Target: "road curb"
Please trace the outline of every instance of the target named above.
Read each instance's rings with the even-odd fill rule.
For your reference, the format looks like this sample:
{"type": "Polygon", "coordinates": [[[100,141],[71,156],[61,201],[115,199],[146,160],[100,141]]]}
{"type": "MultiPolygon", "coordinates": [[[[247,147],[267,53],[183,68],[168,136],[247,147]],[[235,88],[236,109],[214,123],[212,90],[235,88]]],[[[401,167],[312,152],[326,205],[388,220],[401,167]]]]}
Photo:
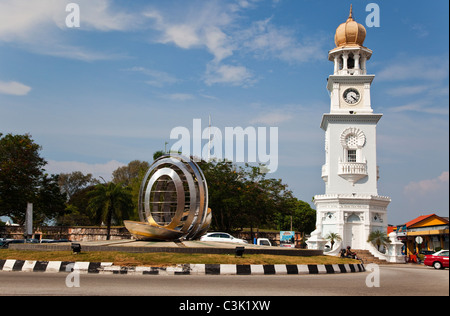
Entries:
{"type": "Polygon", "coordinates": [[[141,266],[133,267],[117,266],[110,262],[76,262],[16,260],[11,259],[7,260],[0,260],[0,271],[21,272],[33,272],[54,273],[65,272],[67,273],[76,271],[83,274],[119,274],[142,275],[293,275],[316,274],[354,273],[366,271],[363,264],[344,264],[322,265],[249,265],[223,264],[186,264],[169,267],[147,267],[141,266]]]}

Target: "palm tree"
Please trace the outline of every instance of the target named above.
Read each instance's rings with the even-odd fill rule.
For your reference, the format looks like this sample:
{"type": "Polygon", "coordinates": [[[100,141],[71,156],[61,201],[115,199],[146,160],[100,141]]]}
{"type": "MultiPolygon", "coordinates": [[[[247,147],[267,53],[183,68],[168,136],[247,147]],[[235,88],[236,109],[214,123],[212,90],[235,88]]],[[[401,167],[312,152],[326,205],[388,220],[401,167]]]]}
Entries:
{"type": "Polygon", "coordinates": [[[110,240],[110,236],[111,224],[114,219],[117,223],[121,222],[124,218],[128,218],[133,209],[131,190],[129,187],[124,187],[120,184],[116,184],[112,182],[101,184],[96,185],[92,191],[88,193],[89,201],[88,208],[94,215],[98,223],[105,222],[107,226],[107,240],[110,240]]]}
{"type": "Polygon", "coordinates": [[[342,239],[340,235],[338,233],[334,233],[330,232],[329,234],[325,236],[325,239],[329,241],[330,241],[331,245],[331,250],[332,250],[334,245],[336,241],[342,241],[342,239]]]}
{"type": "Polygon", "coordinates": [[[373,244],[377,246],[378,251],[380,251],[380,246],[384,246],[386,247],[390,242],[390,240],[386,233],[387,232],[380,231],[376,230],[378,231],[372,231],[369,235],[367,242],[371,242],[373,244]]]}

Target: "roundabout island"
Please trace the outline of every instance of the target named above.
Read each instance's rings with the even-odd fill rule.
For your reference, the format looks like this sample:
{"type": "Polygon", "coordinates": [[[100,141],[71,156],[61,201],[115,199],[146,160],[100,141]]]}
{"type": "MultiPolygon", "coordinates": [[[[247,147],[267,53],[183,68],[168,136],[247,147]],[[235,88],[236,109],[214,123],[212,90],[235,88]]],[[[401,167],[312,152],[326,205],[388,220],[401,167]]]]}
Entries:
{"type": "Polygon", "coordinates": [[[321,251],[252,245],[244,245],[245,250],[242,257],[236,257],[236,248],[240,244],[196,241],[171,242],[157,241],[118,240],[114,241],[80,242],[81,249],[79,254],[72,254],[71,249],[72,243],[50,244],[13,244],[10,249],[0,252],[0,271],[49,272],[63,272],[78,271],[82,273],[96,273],[154,275],[230,275],[319,274],[352,273],[365,271],[363,264],[355,260],[324,256],[321,251]],[[161,258],[158,263],[153,263],[157,258],[161,258]]]}

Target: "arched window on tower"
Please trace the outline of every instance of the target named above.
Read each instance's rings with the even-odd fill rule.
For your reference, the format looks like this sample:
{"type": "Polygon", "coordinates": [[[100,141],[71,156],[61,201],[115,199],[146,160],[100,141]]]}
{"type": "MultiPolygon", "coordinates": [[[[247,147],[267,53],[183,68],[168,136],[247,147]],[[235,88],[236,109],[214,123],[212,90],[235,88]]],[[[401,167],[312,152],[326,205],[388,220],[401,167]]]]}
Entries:
{"type": "Polygon", "coordinates": [[[364,133],[360,130],[356,128],[348,128],[342,132],[340,141],[344,151],[343,159],[345,163],[363,162],[361,150],[365,143],[365,137],[364,133]]]}
{"type": "Polygon", "coordinates": [[[357,162],[357,151],[358,147],[357,145],[358,141],[358,137],[354,134],[350,134],[345,138],[346,148],[346,155],[347,161],[345,162],[357,162]]]}
{"type": "Polygon", "coordinates": [[[355,62],[353,54],[350,54],[347,61],[347,68],[350,69],[354,69],[355,65],[355,62]]]}

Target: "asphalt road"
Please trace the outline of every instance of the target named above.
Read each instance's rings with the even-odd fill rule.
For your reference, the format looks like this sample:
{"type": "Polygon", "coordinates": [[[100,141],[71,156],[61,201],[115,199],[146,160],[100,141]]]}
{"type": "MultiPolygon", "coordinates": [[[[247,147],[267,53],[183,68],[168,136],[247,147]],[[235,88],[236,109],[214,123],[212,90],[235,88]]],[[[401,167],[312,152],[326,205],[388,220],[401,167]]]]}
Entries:
{"type": "Polygon", "coordinates": [[[310,275],[284,275],[238,276],[188,275],[162,276],[140,275],[109,275],[81,274],[77,281],[76,276],[65,273],[11,272],[0,272],[0,295],[32,295],[59,296],[64,295],[89,296],[98,295],[105,296],[126,295],[165,296],[317,296],[376,296],[380,295],[409,296],[420,295],[449,296],[449,270],[436,270],[424,266],[404,265],[393,265],[391,266],[380,266],[379,274],[374,270],[361,273],[310,275]],[[374,286],[369,288],[366,284],[367,280],[374,286]],[[79,287],[67,287],[66,283],[70,285],[79,285],[79,287]]]}

